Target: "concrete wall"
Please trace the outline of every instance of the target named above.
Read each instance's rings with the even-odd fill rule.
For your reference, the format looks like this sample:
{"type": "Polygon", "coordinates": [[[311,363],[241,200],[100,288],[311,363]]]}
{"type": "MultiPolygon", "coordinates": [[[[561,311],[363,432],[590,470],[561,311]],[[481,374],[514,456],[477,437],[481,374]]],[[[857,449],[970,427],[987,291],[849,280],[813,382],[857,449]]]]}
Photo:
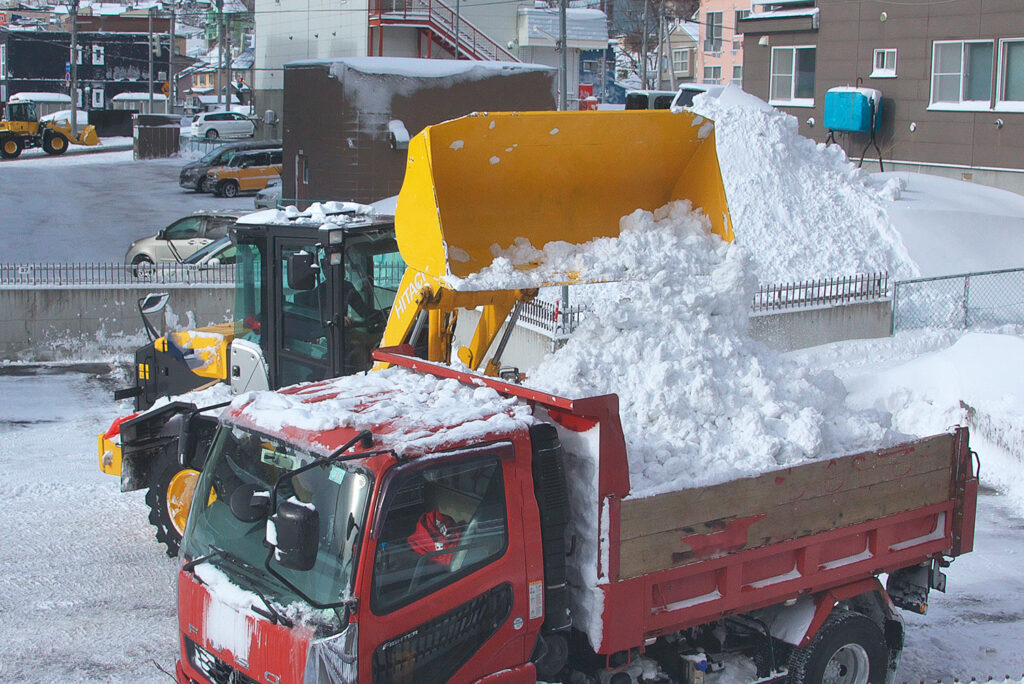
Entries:
{"type": "Polygon", "coordinates": [[[137,307],[137,300],[150,292],[167,292],[171,295],[161,321],[160,315],[151,317],[155,325],[163,324],[171,330],[223,322],[229,318],[233,302],[233,287],[229,286],[175,287],[48,288],[0,289],[0,358],[7,360],[27,359],[41,361],[69,359],[94,359],[112,353],[129,352],[146,341],[137,307]]]}
{"type": "Polygon", "coordinates": [[[826,308],[819,308],[751,315],[751,336],[781,351],[806,348],[841,340],[878,338],[891,336],[893,310],[891,301],[886,301],[851,304],[826,308]]]}

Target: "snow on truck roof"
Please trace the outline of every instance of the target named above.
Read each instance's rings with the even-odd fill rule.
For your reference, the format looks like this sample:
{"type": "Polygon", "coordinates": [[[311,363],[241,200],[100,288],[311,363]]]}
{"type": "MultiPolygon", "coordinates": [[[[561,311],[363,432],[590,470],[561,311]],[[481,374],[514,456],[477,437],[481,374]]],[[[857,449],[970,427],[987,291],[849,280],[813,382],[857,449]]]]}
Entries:
{"type": "Polygon", "coordinates": [[[369,429],[374,433],[375,449],[392,449],[404,455],[416,455],[488,435],[511,433],[533,423],[530,408],[516,398],[503,395],[488,387],[465,384],[461,381],[394,367],[385,370],[294,386],[275,392],[251,393],[237,397],[221,418],[227,422],[284,440],[317,455],[327,455],[348,441],[360,430],[369,429]]]}

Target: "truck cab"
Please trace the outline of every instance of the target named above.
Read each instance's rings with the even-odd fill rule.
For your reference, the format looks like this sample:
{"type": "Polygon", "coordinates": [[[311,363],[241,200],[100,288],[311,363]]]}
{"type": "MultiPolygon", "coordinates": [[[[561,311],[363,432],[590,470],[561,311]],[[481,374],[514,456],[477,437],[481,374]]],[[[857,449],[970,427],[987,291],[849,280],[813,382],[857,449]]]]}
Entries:
{"type": "MultiPolygon", "coordinates": [[[[377,379],[370,390],[352,398],[366,409],[365,421],[356,426],[304,431],[299,439],[287,438],[302,421],[270,429],[259,401],[225,415],[199,483],[183,549],[178,585],[181,649],[177,672],[179,682],[253,681],[295,682],[420,681],[469,681],[536,682],[537,638],[569,629],[564,572],[565,484],[556,437],[550,425],[531,428],[524,414],[503,401],[474,407],[475,419],[450,425],[386,416],[409,386],[377,379]],[[423,439],[423,428],[436,429],[432,439],[423,439]],[[542,491],[533,477],[546,473],[542,491]]],[[[332,402],[349,399],[335,394],[331,382],[286,389],[294,403],[322,416],[332,402]]],[[[441,416],[454,417],[443,379],[420,383],[406,375],[441,416]]],[[[462,387],[454,398],[469,407],[473,388],[462,387]]],[[[364,377],[395,376],[391,370],[364,377]]]]}

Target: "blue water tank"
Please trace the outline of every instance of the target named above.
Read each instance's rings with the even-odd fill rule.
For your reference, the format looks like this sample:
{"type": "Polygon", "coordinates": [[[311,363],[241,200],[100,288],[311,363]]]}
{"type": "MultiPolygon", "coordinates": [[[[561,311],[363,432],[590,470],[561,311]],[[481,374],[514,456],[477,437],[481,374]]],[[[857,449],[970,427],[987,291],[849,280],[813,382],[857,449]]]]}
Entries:
{"type": "Polygon", "coordinates": [[[873,129],[877,130],[880,119],[881,92],[877,90],[864,88],[839,87],[828,90],[825,95],[824,114],[824,123],[826,130],[868,133],[873,129]],[[874,116],[872,120],[872,102],[874,116]]]}

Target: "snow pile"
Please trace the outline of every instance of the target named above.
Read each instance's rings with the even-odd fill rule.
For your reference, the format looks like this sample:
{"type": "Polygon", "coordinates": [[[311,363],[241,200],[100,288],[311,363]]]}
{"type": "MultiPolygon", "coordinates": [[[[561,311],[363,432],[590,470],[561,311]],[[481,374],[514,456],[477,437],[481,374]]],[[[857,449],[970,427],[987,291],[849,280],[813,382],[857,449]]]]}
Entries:
{"type": "MultiPolygon", "coordinates": [[[[801,367],[748,336],[748,304],[753,284],[745,249],[710,234],[706,218],[683,202],[674,202],[653,213],[638,210],[622,220],[619,239],[603,238],[571,250],[564,245],[548,245],[543,254],[556,253],[554,261],[524,274],[513,270],[509,277],[519,283],[533,272],[539,279],[571,263],[581,268],[584,277],[619,275],[629,279],[596,295],[595,310],[606,314],[585,319],[563,348],[549,356],[530,374],[529,386],[569,398],[614,393],[620,397],[620,413],[630,461],[631,496],[641,497],[682,488],[701,486],[756,474],[813,459],[835,456],[895,443],[900,436],[887,428],[888,417],[872,411],[853,412],[843,406],[846,390],[836,376],[801,367]]],[[[486,268],[481,277],[501,279],[486,268]]]]}
{"type": "Polygon", "coordinates": [[[324,433],[341,428],[373,428],[376,446],[412,453],[429,451],[447,444],[490,434],[511,432],[533,423],[529,408],[514,398],[506,397],[487,387],[471,387],[453,379],[445,379],[400,368],[394,368],[363,375],[349,376],[296,387],[283,393],[263,392],[240,395],[228,411],[241,426],[250,425],[264,431],[287,431],[294,440],[294,430],[309,431],[312,442],[301,445],[317,453],[327,454],[340,445],[321,441],[324,433]]]}
{"type": "Polygon", "coordinates": [[[799,135],[797,119],[734,87],[726,87],[718,97],[698,94],[691,109],[715,122],[717,151],[737,242],[747,247],[762,282],[781,282],[818,277],[833,277],[858,273],[887,272],[896,279],[917,276],[917,268],[887,216],[883,199],[891,199],[898,191],[897,180],[881,190],[873,186],[868,175],[855,167],[839,145],[826,146],[799,135]]]}

